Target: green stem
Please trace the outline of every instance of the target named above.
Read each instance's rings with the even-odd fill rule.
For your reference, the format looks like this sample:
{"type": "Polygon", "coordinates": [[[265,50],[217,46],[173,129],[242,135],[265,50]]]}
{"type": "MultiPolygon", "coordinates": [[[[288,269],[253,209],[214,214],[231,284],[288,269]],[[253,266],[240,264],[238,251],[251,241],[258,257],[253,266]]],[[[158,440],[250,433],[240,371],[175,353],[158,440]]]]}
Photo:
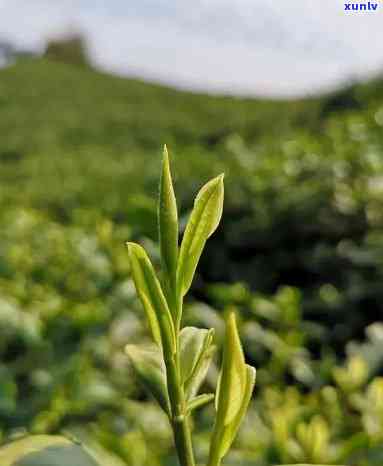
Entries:
{"type": "Polygon", "coordinates": [[[177,327],[176,332],[176,338],[177,346],[173,355],[170,348],[164,348],[165,361],[167,376],[168,390],[171,406],[171,423],[173,431],[175,444],[179,460],[181,466],[195,466],[190,427],[189,418],[187,414],[185,398],[181,381],[179,351],[179,331],[177,327]]]}
{"type": "Polygon", "coordinates": [[[192,446],[191,434],[190,429],[188,417],[189,416],[185,415],[175,420],[172,424],[174,436],[177,452],[181,466],[195,466],[194,457],[192,446]]]}
{"type": "Polygon", "coordinates": [[[214,426],[213,435],[211,440],[211,444],[207,466],[220,466],[222,459],[219,447],[216,446],[220,444],[217,441],[217,437],[218,439],[221,435],[221,431],[220,433],[216,428],[216,426],[214,426]]]}

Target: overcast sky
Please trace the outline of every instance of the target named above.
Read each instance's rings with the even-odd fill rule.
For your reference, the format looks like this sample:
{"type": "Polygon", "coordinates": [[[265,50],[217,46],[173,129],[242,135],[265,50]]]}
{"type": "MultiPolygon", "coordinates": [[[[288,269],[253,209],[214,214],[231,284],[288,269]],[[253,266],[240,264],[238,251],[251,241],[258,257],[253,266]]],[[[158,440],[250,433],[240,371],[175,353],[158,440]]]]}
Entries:
{"type": "Polygon", "coordinates": [[[383,0],[377,0],[378,7],[375,12],[344,12],[344,0],[192,0],[111,0],[107,2],[95,0],[0,0],[0,39],[8,39],[23,47],[41,50],[47,39],[74,30],[83,31],[88,41],[91,58],[99,67],[119,74],[140,76],[191,89],[254,95],[265,94],[276,96],[309,93],[335,85],[344,79],[352,79],[383,70],[383,0]]]}

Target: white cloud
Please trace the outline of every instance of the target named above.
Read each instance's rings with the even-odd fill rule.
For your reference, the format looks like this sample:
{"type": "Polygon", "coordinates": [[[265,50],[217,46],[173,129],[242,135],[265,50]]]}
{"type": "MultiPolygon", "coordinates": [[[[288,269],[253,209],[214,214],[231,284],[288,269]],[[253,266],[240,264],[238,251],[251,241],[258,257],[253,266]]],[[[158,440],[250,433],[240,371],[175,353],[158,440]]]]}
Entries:
{"type": "Polygon", "coordinates": [[[47,36],[65,31],[70,24],[86,32],[89,41],[92,58],[101,67],[122,74],[133,74],[166,82],[184,87],[210,91],[252,94],[266,93],[275,95],[310,92],[333,85],[346,77],[362,76],[383,66],[383,52],[379,44],[383,43],[383,0],[378,0],[380,6],[376,12],[349,13],[344,11],[344,0],[292,0],[286,1],[266,0],[196,0],[192,2],[185,0],[131,0],[127,2],[116,0],[108,2],[82,0],[0,0],[0,37],[5,36],[26,46],[41,47],[47,36]]]}

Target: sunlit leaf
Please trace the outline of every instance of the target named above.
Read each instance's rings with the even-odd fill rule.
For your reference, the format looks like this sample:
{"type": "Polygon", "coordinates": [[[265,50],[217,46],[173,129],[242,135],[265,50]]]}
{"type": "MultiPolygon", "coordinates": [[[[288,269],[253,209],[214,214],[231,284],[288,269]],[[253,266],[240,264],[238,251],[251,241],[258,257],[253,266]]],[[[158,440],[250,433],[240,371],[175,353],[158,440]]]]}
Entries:
{"type": "Polygon", "coordinates": [[[217,414],[209,452],[209,466],[216,466],[220,464],[221,460],[227,452],[233,442],[242,421],[246,413],[251,397],[254,386],[256,373],[254,368],[245,364],[244,356],[239,337],[235,319],[235,315],[232,311],[228,316],[227,320],[225,342],[222,367],[217,386],[215,402],[216,406],[217,414]]]}
{"type": "Polygon", "coordinates": [[[169,415],[171,411],[167,388],[166,371],[162,355],[159,349],[155,346],[149,347],[141,347],[134,345],[126,345],[126,351],[131,361],[133,367],[140,381],[144,386],[153,396],[158,402],[165,412],[169,415]]]}
{"type": "Polygon", "coordinates": [[[224,425],[228,425],[235,417],[239,411],[241,407],[246,389],[247,381],[247,371],[242,348],[237,329],[235,318],[235,314],[231,311],[227,320],[225,342],[224,347],[222,368],[216,396],[217,417],[224,425]]]}
{"type": "Polygon", "coordinates": [[[200,388],[205,379],[216,349],[215,345],[210,345],[203,354],[194,370],[193,375],[185,384],[184,388],[186,397],[188,400],[192,399],[197,395],[200,388]]]}
{"type": "Polygon", "coordinates": [[[188,222],[181,245],[177,269],[177,285],[182,296],[186,294],[190,286],[200,257],[207,239],[211,236],[216,229],[222,216],[224,191],[223,178],[222,174],[207,183],[200,191],[197,196],[194,203],[194,207],[188,222]]]}
{"type": "Polygon", "coordinates": [[[192,378],[196,376],[198,369],[202,362],[212,342],[214,333],[214,329],[206,330],[208,329],[201,329],[194,327],[184,327],[180,333],[181,377],[182,383],[188,386],[192,378]]]}
{"type": "Polygon", "coordinates": [[[175,348],[175,336],[172,318],[160,284],[157,278],[153,267],[144,249],[136,243],[127,243],[129,251],[131,269],[133,278],[138,295],[146,312],[154,340],[159,346],[163,345],[171,348],[175,348]]]}
{"type": "Polygon", "coordinates": [[[0,448],[0,462],[1,466],[66,466],[70,465],[83,466],[101,466],[82,445],[73,442],[63,437],[57,436],[37,435],[23,438],[10,443],[0,448]]]}
{"type": "Polygon", "coordinates": [[[229,424],[224,427],[221,438],[220,443],[220,448],[221,452],[220,454],[222,458],[226,455],[236,436],[242,421],[247,411],[248,406],[251,399],[252,393],[254,388],[256,375],[256,369],[248,365],[246,366],[247,372],[247,377],[246,388],[245,392],[240,409],[234,419],[229,424]]]}
{"type": "Polygon", "coordinates": [[[176,273],[178,253],[178,221],[177,206],[171,176],[167,147],[165,145],[163,156],[162,173],[160,183],[160,188],[158,214],[159,235],[159,239],[163,271],[165,276],[165,280],[171,289],[175,291],[176,283],[176,273]]]}

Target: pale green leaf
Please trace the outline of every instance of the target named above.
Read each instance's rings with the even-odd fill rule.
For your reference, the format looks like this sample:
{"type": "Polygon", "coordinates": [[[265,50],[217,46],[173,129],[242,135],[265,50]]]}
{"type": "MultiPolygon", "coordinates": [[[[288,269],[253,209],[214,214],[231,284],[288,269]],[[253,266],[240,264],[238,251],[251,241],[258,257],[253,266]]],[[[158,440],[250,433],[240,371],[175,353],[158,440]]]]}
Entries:
{"type": "Polygon", "coordinates": [[[241,407],[246,390],[247,380],[247,371],[242,348],[237,329],[235,318],[235,314],[231,312],[228,317],[226,327],[226,331],[224,347],[222,368],[216,396],[217,418],[222,425],[227,425],[233,421],[241,407]]]}
{"type": "Polygon", "coordinates": [[[65,438],[58,436],[36,435],[22,438],[5,445],[0,448],[0,462],[1,466],[66,466],[70,465],[83,466],[100,466],[98,462],[89,453],[84,447],[65,438]]]}
{"type": "Polygon", "coordinates": [[[181,371],[181,380],[184,386],[186,399],[190,399],[196,396],[208,370],[215,348],[212,344],[214,333],[214,329],[209,330],[192,327],[184,327],[180,333],[180,349],[181,371]]]}
{"type": "Polygon", "coordinates": [[[162,355],[158,347],[153,346],[151,347],[141,347],[134,345],[126,345],[126,351],[131,361],[133,367],[140,381],[144,386],[153,396],[158,402],[164,411],[169,415],[171,411],[170,407],[170,403],[168,395],[166,375],[166,370],[162,355]]]}
{"type": "Polygon", "coordinates": [[[181,377],[182,383],[187,384],[190,378],[192,378],[199,363],[204,354],[212,343],[214,333],[214,329],[209,330],[205,329],[201,329],[194,327],[184,327],[180,333],[180,347],[181,369],[181,377]]]}
{"type": "Polygon", "coordinates": [[[159,235],[159,239],[163,271],[165,276],[165,280],[170,288],[175,291],[176,283],[176,273],[178,253],[178,217],[176,200],[173,187],[169,161],[169,157],[166,145],[164,147],[162,170],[160,185],[158,215],[159,235]]]}
{"type": "Polygon", "coordinates": [[[199,192],[195,200],[193,209],[187,225],[181,245],[177,268],[177,284],[179,293],[184,296],[190,287],[199,260],[206,242],[216,229],[220,221],[222,215],[224,194],[223,175],[220,175],[207,183],[199,192]]]}
{"type": "Polygon", "coordinates": [[[187,410],[189,413],[203,406],[204,406],[213,400],[214,400],[215,395],[212,393],[208,394],[202,394],[188,401],[187,406],[187,410]]]}
{"type": "Polygon", "coordinates": [[[237,329],[234,312],[230,312],[227,319],[225,340],[223,356],[222,369],[218,381],[215,401],[216,403],[217,414],[213,432],[209,455],[209,466],[215,466],[219,465],[223,457],[227,452],[231,445],[237,433],[241,423],[246,413],[251,397],[255,381],[255,369],[245,364],[244,356],[237,329]]]}
{"type": "Polygon", "coordinates": [[[245,393],[243,397],[241,406],[237,414],[234,418],[229,424],[224,427],[223,432],[220,439],[220,455],[222,459],[226,455],[236,436],[238,432],[241,423],[247,411],[249,403],[250,402],[255,383],[256,371],[252,366],[246,365],[247,373],[247,377],[245,393]]]}
{"type": "Polygon", "coordinates": [[[150,260],[145,251],[140,245],[133,243],[127,243],[128,246],[131,270],[137,293],[141,301],[146,313],[154,340],[160,346],[167,346],[172,352],[175,347],[175,336],[172,318],[164,295],[160,284],[150,260]]]}
{"type": "Polygon", "coordinates": [[[189,400],[193,398],[197,395],[200,388],[202,384],[205,379],[213,357],[216,350],[216,348],[214,345],[210,345],[203,354],[195,368],[193,374],[185,384],[184,387],[185,391],[186,399],[189,400]]]}

